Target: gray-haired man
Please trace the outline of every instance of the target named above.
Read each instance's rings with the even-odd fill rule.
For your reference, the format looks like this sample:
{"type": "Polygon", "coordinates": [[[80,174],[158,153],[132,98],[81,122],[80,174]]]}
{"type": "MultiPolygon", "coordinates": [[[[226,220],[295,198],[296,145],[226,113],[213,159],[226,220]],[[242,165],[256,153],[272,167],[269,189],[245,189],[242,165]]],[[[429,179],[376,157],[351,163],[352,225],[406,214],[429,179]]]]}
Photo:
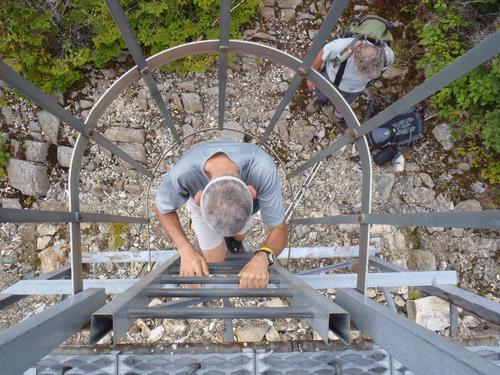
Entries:
{"type": "MultiPolygon", "coordinates": [[[[390,47],[386,45],[382,47],[376,46],[365,40],[361,41],[354,38],[339,38],[325,45],[318,54],[312,65],[313,68],[321,73],[327,79],[334,84],[340,93],[349,104],[355,101],[369,83],[379,78],[382,74],[394,61],[394,53],[390,47]],[[349,57],[345,60],[344,54],[349,57]]],[[[318,103],[326,103],[329,99],[316,88],[315,92],[318,103]]],[[[315,88],[313,82],[307,81],[307,85],[310,90],[315,88]]],[[[335,112],[336,118],[342,118],[341,113],[335,112]]]]}
{"type": "Polygon", "coordinates": [[[241,241],[246,231],[250,228],[253,215],[260,209],[263,221],[268,229],[268,235],[262,246],[240,272],[240,288],[266,288],[269,278],[268,268],[286,245],[288,232],[280,183],[275,164],[271,157],[256,145],[245,143],[221,141],[215,141],[192,147],[172,168],[161,183],[156,197],[157,215],[162,225],[178,249],[181,259],[180,276],[209,276],[207,263],[223,262],[226,254],[225,237],[233,237],[241,241]],[[182,228],[176,210],[186,202],[192,221],[192,227],[197,237],[201,252],[196,251],[188,240],[182,228]]]}

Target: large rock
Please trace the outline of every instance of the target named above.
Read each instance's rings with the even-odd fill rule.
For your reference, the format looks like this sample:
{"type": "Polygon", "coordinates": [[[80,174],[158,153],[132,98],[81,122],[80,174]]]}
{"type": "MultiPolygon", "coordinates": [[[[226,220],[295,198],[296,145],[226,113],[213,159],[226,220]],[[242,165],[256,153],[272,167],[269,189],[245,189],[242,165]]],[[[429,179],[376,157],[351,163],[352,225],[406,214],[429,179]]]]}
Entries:
{"type": "Polygon", "coordinates": [[[150,331],[149,337],[147,338],[147,342],[150,343],[154,343],[158,341],[162,338],[165,333],[165,328],[161,325],[157,327],[150,331]]]}
{"type": "Polygon", "coordinates": [[[261,324],[259,325],[247,323],[242,327],[236,330],[235,334],[237,338],[238,342],[257,342],[262,341],[267,332],[268,332],[269,328],[268,324],[261,324]]]}
{"type": "Polygon", "coordinates": [[[108,129],[104,132],[104,136],[110,140],[114,142],[120,142],[141,143],[145,143],[145,134],[143,129],[136,129],[117,127],[113,127],[108,129]]]}
{"type": "Polygon", "coordinates": [[[19,190],[24,194],[37,197],[40,196],[45,196],[49,187],[49,182],[47,174],[47,167],[34,164],[30,162],[11,158],[7,167],[7,171],[9,178],[9,185],[19,190]]]}
{"type": "Polygon", "coordinates": [[[381,203],[386,202],[389,198],[392,188],[395,182],[395,175],[391,173],[376,175],[375,178],[375,190],[377,199],[381,203]]]}
{"type": "Polygon", "coordinates": [[[453,148],[453,144],[451,136],[452,132],[450,127],[447,123],[442,123],[433,128],[432,132],[437,141],[438,141],[446,151],[450,150],[453,148]]]}
{"type": "Polygon", "coordinates": [[[304,5],[302,0],[281,0],[277,2],[278,7],[281,8],[295,9],[296,7],[304,5]]]}
{"type": "Polygon", "coordinates": [[[295,17],[296,15],[295,10],[291,9],[283,9],[281,12],[281,19],[286,22],[292,21],[295,17]]]}
{"type": "Polygon", "coordinates": [[[201,112],[203,111],[203,107],[199,95],[195,93],[183,93],[181,94],[183,105],[185,110],[190,113],[201,112]]]}
{"type": "Polygon", "coordinates": [[[58,146],[57,149],[57,159],[60,166],[67,168],[69,168],[71,164],[71,159],[73,151],[73,147],[62,146],[58,146]]]}
{"type": "Polygon", "coordinates": [[[411,189],[408,195],[408,202],[424,208],[435,209],[436,201],[435,203],[436,192],[431,189],[423,187],[419,187],[417,188],[411,189]]]}
{"type": "Polygon", "coordinates": [[[52,246],[40,252],[39,252],[38,256],[40,260],[41,273],[45,273],[50,272],[65,265],[68,259],[68,256],[70,249],[69,245],[61,241],[62,242],[57,242],[52,246]]]}
{"type": "Polygon", "coordinates": [[[4,117],[6,123],[9,123],[14,121],[19,120],[19,116],[17,112],[13,111],[11,107],[9,106],[3,106],[1,112],[4,117]]]}
{"type": "Polygon", "coordinates": [[[408,267],[411,269],[421,271],[436,271],[436,260],[435,256],[432,252],[428,250],[423,250],[417,249],[415,250],[410,250],[408,254],[408,267]]]}
{"type": "Polygon", "coordinates": [[[37,162],[46,162],[49,146],[48,144],[43,142],[27,141],[26,144],[26,159],[30,161],[37,162]]]}
{"type": "Polygon", "coordinates": [[[57,117],[46,111],[41,111],[37,113],[38,122],[47,141],[52,144],[57,144],[58,134],[59,133],[60,121],[57,117]]]}
{"type": "Polygon", "coordinates": [[[263,8],[259,8],[259,14],[264,18],[268,20],[272,20],[276,17],[275,16],[274,8],[270,7],[261,7],[263,8]]]}
{"type": "Polygon", "coordinates": [[[143,163],[147,162],[146,161],[146,153],[144,145],[137,143],[121,143],[121,142],[117,144],[121,149],[129,154],[133,159],[143,163]]]}
{"type": "Polygon", "coordinates": [[[138,105],[139,109],[142,110],[146,111],[148,108],[148,94],[147,90],[143,88],[144,89],[139,90],[138,97],[137,95],[138,105]]]}
{"type": "Polygon", "coordinates": [[[408,318],[414,320],[419,324],[432,331],[445,330],[449,325],[450,320],[449,311],[449,303],[435,296],[431,296],[422,298],[415,300],[408,300],[406,306],[407,306],[408,318]]]}
{"type": "Polygon", "coordinates": [[[316,129],[312,126],[306,124],[308,123],[300,120],[295,123],[295,124],[290,133],[291,140],[297,144],[303,145],[311,141],[316,133],[316,129]]]}
{"type": "Polygon", "coordinates": [[[476,200],[472,199],[468,200],[467,200],[459,202],[456,206],[454,210],[455,211],[481,211],[482,209],[480,202],[476,200]]]}

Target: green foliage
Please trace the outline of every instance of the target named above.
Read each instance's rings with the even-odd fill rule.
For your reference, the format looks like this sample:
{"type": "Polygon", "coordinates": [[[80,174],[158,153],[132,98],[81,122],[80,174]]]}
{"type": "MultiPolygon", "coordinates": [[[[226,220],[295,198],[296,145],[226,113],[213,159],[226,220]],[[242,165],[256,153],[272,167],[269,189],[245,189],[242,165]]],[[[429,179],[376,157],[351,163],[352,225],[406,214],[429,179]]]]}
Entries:
{"type": "MultiPolygon", "coordinates": [[[[47,93],[57,90],[66,91],[76,81],[82,77],[82,67],[88,63],[100,68],[127,49],[125,43],[113,21],[104,0],[61,0],[43,1],[21,0],[3,0],[0,10],[0,56],[12,67],[47,93]]],[[[217,39],[219,35],[219,25],[216,21],[219,13],[219,1],[213,0],[121,0],[137,40],[147,55],[154,54],[168,48],[192,41],[207,39],[217,39]]],[[[184,75],[191,71],[205,71],[216,59],[216,55],[209,54],[190,58],[174,62],[167,67],[168,70],[184,75]]],[[[254,16],[258,5],[263,0],[248,0],[235,9],[231,16],[230,33],[233,38],[238,37],[240,27],[254,16]]]]}
{"type": "Polygon", "coordinates": [[[9,140],[7,134],[3,133],[0,133],[0,180],[1,180],[5,179],[6,175],[6,173],[5,169],[8,163],[11,156],[10,149],[9,140]]]}
{"type": "Polygon", "coordinates": [[[408,292],[408,299],[411,300],[416,300],[422,298],[423,296],[422,292],[421,292],[418,290],[410,289],[408,292]]]}
{"type": "Polygon", "coordinates": [[[111,248],[113,249],[117,249],[123,246],[125,243],[124,239],[122,238],[122,234],[126,233],[128,229],[128,224],[124,223],[111,223],[110,225],[109,223],[110,230],[109,228],[108,234],[111,238],[111,248]]]}
{"type": "MultiPolygon", "coordinates": [[[[475,166],[480,168],[482,176],[492,183],[500,183],[500,165],[499,161],[500,147],[500,126],[499,122],[500,86],[500,58],[496,57],[489,62],[473,70],[466,75],[453,82],[433,96],[430,101],[442,118],[448,121],[454,126],[454,138],[462,144],[461,155],[474,155],[473,162],[475,166]]],[[[442,0],[427,0],[422,3],[427,7],[427,11],[413,22],[419,36],[419,44],[425,47],[425,52],[417,63],[417,68],[424,69],[429,77],[437,73],[465,52],[462,35],[470,25],[453,5],[442,0]]],[[[490,1],[480,1],[482,6],[487,5],[490,1]]]]}

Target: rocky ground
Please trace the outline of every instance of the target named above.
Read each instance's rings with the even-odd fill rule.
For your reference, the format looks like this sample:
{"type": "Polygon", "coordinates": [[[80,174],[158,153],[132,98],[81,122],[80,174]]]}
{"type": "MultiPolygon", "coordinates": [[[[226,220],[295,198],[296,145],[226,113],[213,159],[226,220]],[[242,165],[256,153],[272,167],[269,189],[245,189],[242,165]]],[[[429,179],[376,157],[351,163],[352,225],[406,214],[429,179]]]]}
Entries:
{"type": "MultiPolygon", "coordinates": [[[[152,201],[161,178],[183,151],[193,144],[217,137],[251,141],[251,137],[228,131],[197,131],[217,126],[218,81],[216,66],[205,73],[192,74],[185,78],[161,72],[154,72],[160,90],[171,110],[180,133],[186,138],[181,147],[170,150],[172,139],[153,100],[141,81],[132,85],[113,102],[99,121],[97,129],[156,173],[152,183],[93,143],[86,151],[80,181],[81,211],[152,217],[152,201]]],[[[453,156],[450,125],[438,122],[435,117],[426,122],[426,137],[418,146],[404,151],[406,161],[404,171],[396,172],[391,165],[374,167],[373,212],[435,212],[491,209],[496,208],[493,188],[477,178],[468,160],[453,156]]],[[[2,207],[68,210],[68,169],[77,133],[51,115],[27,101],[13,97],[3,85],[1,95],[9,99],[9,105],[2,107],[1,129],[8,132],[14,154],[7,169],[8,179],[1,185],[2,207]]],[[[371,235],[380,239],[380,249],[384,258],[421,270],[457,270],[462,287],[497,301],[500,293],[499,241],[498,232],[442,228],[405,228],[375,225],[371,235]]],[[[228,76],[226,126],[260,136],[264,131],[294,72],[263,59],[239,55],[230,65],[228,76]]],[[[288,204],[307,174],[288,181],[284,176],[338,137],[331,106],[314,107],[311,95],[303,84],[279,121],[268,145],[279,159],[283,188],[288,204]]],[[[0,228],[0,289],[58,267],[66,262],[69,249],[68,225],[2,224],[0,228]]],[[[256,20],[243,32],[243,38],[277,47],[302,58],[316,33],[329,6],[327,1],[266,1],[256,20]]],[[[351,158],[357,151],[350,145],[324,161],[312,185],[295,211],[295,218],[357,213],[360,209],[361,169],[351,158]]],[[[129,342],[155,342],[222,341],[223,325],[213,321],[180,321],[137,321],[125,339],[129,342]]],[[[93,105],[115,79],[133,65],[125,55],[118,59],[115,69],[87,69],[86,79],[64,97],[56,94],[55,99],[73,114],[85,120],[93,105]]],[[[147,248],[147,228],[136,225],[82,224],[82,249],[86,252],[120,249],[141,250],[147,248]]],[[[383,94],[395,100],[419,83],[422,77],[415,73],[414,62],[408,48],[398,48],[397,62],[378,83],[364,93],[354,107],[360,119],[373,95],[383,94]]],[[[235,322],[238,341],[316,338],[303,321],[291,321],[235,322]]],[[[358,227],[354,225],[310,226],[293,226],[290,242],[294,246],[350,245],[358,242],[358,227]]],[[[56,302],[54,297],[30,297],[2,312],[0,327],[7,327],[56,302]]],[[[88,278],[116,278],[137,277],[147,272],[142,264],[120,265],[108,264],[86,268],[88,278]]],[[[396,15],[396,45],[407,46],[413,43],[411,29],[404,15],[396,15]]],[[[482,334],[490,325],[462,312],[460,332],[464,334],[482,334]]],[[[346,16],[362,10],[388,17],[383,1],[352,2],[346,16]]],[[[397,309],[405,313],[410,300],[420,297],[407,288],[393,289],[397,309]]],[[[172,247],[154,219],[150,236],[152,250],[172,247]]],[[[442,316],[431,328],[447,335],[446,305],[427,300],[442,316]]],[[[266,232],[259,221],[249,235],[249,243],[256,246],[266,232]]],[[[236,300],[235,304],[278,306],[284,301],[236,300]]],[[[292,264],[294,270],[318,266],[321,261],[303,261],[292,264]]],[[[380,290],[370,290],[370,297],[382,302],[384,298],[380,290]]],[[[77,343],[85,338],[85,333],[70,340],[77,343]]],[[[431,109],[423,108],[427,117],[433,116],[431,109]]],[[[332,34],[332,38],[339,34],[339,26],[332,34]]],[[[187,227],[187,217],[183,215],[183,225],[187,227]]]]}

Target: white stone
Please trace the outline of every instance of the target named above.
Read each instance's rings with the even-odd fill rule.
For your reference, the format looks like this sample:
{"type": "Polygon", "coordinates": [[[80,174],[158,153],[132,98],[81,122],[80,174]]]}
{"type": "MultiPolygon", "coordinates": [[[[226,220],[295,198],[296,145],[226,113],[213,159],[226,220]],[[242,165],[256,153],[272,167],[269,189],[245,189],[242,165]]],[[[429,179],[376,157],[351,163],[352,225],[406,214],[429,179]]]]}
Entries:
{"type": "Polygon", "coordinates": [[[283,9],[281,12],[281,17],[283,21],[288,22],[294,19],[295,19],[296,13],[295,15],[295,10],[291,9],[283,9]]]}
{"type": "Polygon", "coordinates": [[[435,331],[446,329],[450,324],[449,307],[449,303],[435,296],[431,296],[413,300],[407,300],[407,306],[408,318],[413,320],[430,330],[435,331]]]}
{"type": "Polygon", "coordinates": [[[146,111],[148,108],[148,93],[146,89],[140,89],[137,97],[139,109],[142,110],[146,111]]]}
{"type": "Polygon", "coordinates": [[[226,130],[226,129],[219,133],[221,139],[236,142],[243,142],[244,138],[244,133],[240,132],[245,130],[243,126],[237,122],[235,121],[229,121],[224,124],[224,128],[237,130],[236,131],[228,130],[226,130]]]}
{"type": "Polygon", "coordinates": [[[44,237],[39,237],[37,240],[37,249],[42,250],[40,249],[45,249],[49,244],[51,241],[52,237],[50,236],[42,236],[44,237]]]}
{"type": "Polygon", "coordinates": [[[281,339],[280,335],[274,326],[271,325],[268,330],[265,336],[267,341],[271,341],[269,342],[276,341],[280,341],[281,339]]]}
{"type": "Polygon", "coordinates": [[[82,100],[79,101],[79,105],[82,110],[88,109],[92,107],[93,103],[92,101],[82,99],[82,100]]]}
{"type": "Polygon", "coordinates": [[[459,202],[455,207],[454,211],[481,211],[482,209],[481,204],[479,201],[472,199],[468,200],[467,200],[459,202]]]}
{"type": "Polygon", "coordinates": [[[288,305],[286,302],[279,298],[272,298],[264,303],[263,306],[264,307],[288,307],[288,305]]]}
{"type": "Polygon", "coordinates": [[[160,340],[163,336],[165,332],[165,328],[161,325],[151,330],[147,340],[148,343],[154,343],[160,340]]]}
{"type": "Polygon", "coordinates": [[[238,342],[257,342],[262,341],[267,332],[270,327],[266,324],[256,325],[248,323],[242,327],[236,330],[235,334],[238,342]]]}
{"type": "Polygon", "coordinates": [[[8,208],[21,209],[22,207],[18,199],[14,198],[2,198],[2,208],[8,208]]]}
{"type": "Polygon", "coordinates": [[[389,199],[391,191],[395,182],[395,175],[391,173],[379,175],[375,175],[375,188],[376,196],[379,202],[381,203],[385,202],[389,199]]]}
{"type": "Polygon", "coordinates": [[[57,231],[57,227],[54,225],[46,223],[45,223],[37,226],[37,230],[40,236],[53,236],[57,231]]]}
{"type": "Polygon", "coordinates": [[[58,241],[52,246],[38,253],[39,258],[41,263],[40,268],[42,273],[50,272],[65,265],[67,263],[69,251],[70,250],[69,245],[62,241],[58,241]]]}
{"type": "Polygon", "coordinates": [[[452,149],[453,148],[453,144],[451,135],[452,133],[451,129],[449,125],[445,123],[443,123],[434,127],[432,131],[433,134],[436,139],[442,146],[447,151],[452,149]]]}
{"type": "Polygon", "coordinates": [[[190,113],[201,112],[203,111],[203,107],[199,95],[195,93],[182,93],[181,96],[183,105],[186,112],[190,113]]]}
{"type": "Polygon", "coordinates": [[[57,159],[60,166],[67,168],[69,168],[71,164],[71,159],[73,151],[73,147],[62,146],[58,146],[57,149],[57,159]]]}

